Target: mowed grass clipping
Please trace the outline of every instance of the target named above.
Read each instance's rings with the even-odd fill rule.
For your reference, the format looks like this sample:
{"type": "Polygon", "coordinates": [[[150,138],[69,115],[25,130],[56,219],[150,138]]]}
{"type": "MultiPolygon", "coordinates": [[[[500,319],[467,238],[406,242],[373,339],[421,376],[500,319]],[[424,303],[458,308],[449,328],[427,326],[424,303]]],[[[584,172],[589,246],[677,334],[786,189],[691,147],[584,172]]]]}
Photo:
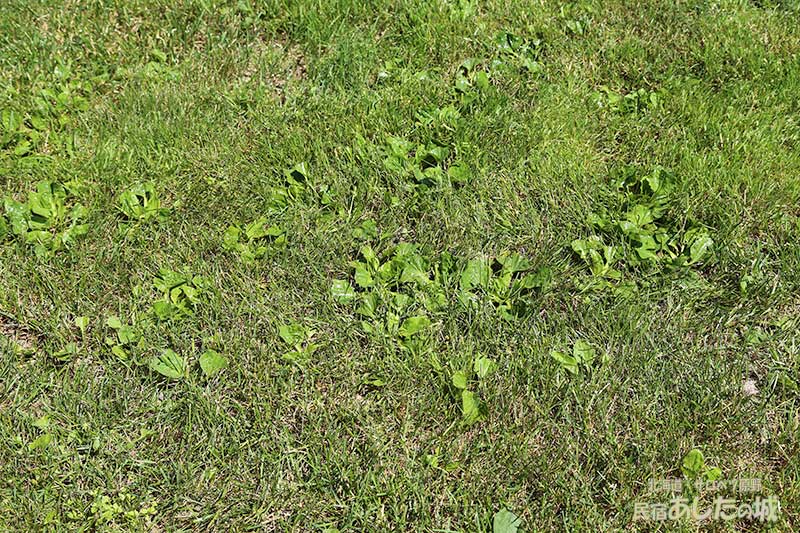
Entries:
{"type": "MultiPolygon", "coordinates": [[[[0,527],[10,531],[472,531],[762,530],[760,521],[634,522],[636,503],[667,503],[671,495],[652,492],[651,479],[761,479],[760,495],[780,498],[779,532],[798,528],[800,357],[800,9],[790,0],[510,2],[438,1],[188,1],[63,2],[10,0],[0,7],[0,527]]],[[[711,506],[715,492],[685,493],[711,506]]]]}

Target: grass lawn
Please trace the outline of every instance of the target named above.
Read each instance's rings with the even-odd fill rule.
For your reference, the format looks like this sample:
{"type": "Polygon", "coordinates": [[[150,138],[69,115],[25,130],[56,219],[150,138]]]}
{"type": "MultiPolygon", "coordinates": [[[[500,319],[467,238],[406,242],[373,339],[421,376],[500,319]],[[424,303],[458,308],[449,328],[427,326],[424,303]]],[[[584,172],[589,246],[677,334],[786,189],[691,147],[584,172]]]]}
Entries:
{"type": "Polygon", "coordinates": [[[223,0],[5,0],[0,7],[0,530],[5,531],[673,531],[795,531],[800,526],[800,7],[794,0],[491,1],[223,0]],[[771,496],[781,501],[776,520],[644,520],[640,509],[681,496],[704,509],[723,496],[746,503],[771,496]],[[683,481],[673,494],[659,485],[664,479],[683,481]]]}

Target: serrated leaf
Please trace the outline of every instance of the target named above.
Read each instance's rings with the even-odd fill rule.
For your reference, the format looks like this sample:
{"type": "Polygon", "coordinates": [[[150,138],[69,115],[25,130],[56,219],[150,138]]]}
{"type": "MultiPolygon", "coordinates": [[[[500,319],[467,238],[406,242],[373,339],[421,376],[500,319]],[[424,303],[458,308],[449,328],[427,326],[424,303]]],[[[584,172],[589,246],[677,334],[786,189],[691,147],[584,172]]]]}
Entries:
{"type": "Polygon", "coordinates": [[[284,361],[292,363],[301,363],[307,360],[309,355],[305,350],[294,350],[289,352],[284,353],[281,357],[284,361]]]}
{"type": "Polygon", "coordinates": [[[399,313],[404,312],[407,307],[413,302],[413,298],[405,294],[397,292],[390,292],[391,298],[389,302],[393,309],[399,313]]]}
{"type": "Polygon", "coordinates": [[[33,426],[37,428],[42,430],[46,430],[49,427],[50,423],[50,419],[48,415],[43,415],[43,416],[39,418],[35,421],[33,422],[33,426]]]}
{"type": "Polygon", "coordinates": [[[189,282],[189,278],[177,272],[168,269],[162,268],[154,279],[154,286],[160,291],[167,294],[173,289],[189,282]]]}
{"type": "Polygon", "coordinates": [[[118,197],[118,209],[130,220],[145,220],[150,219],[160,214],[161,210],[161,204],[154,186],[152,183],[139,183],[133,185],[127,190],[122,192],[118,197]]]}
{"type": "Polygon", "coordinates": [[[434,145],[424,152],[424,159],[429,160],[431,164],[441,163],[447,157],[449,153],[449,149],[442,146],[434,145]]]}
{"type": "Polygon", "coordinates": [[[4,109],[0,117],[0,127],[7,133],[15,133],[23,123],[22,116],[16,111],[9,109],[4,109]]]}
{"type": "Polygon", "coordinates": [[[533,273],[527,274],[520,279],[518,285],[519,288],[524,289],[545,288],[549,284],[551,276],[551,272],[549,268],[544,267],[533,273]]]}
{"type": "Polygon", "coordinates": [[[392,336],[396,335],[398,331],[400,323],[400,319],[398,315],[392,312],[387,312],[385,318],[384,324],[386,333],[392,336]]]}
{"type": "Polygon", "coordinates": [[[14,149],[14,155],[18,156],[22,156],[31,151],[32,145],[30,141],[25,139],[18,142],[14,149]]]}
{"type": "Polygon", "coordinates": [[[380,263],[378,257],[372,248],[366,244],[360,248],[360,253],[367,265],[372,271],[376,271],[380,267],[380,263]]]}
{"type": "Polygon", "coordinates": [[[155,48],[150,51],[150,53],[151,57],[156,61],[160,63],[165,63],[167,60],[167,54],[162,51],[159,49],[155,48]]]}
{"type": "Polygon", "coordinates": [[[128,325],[123,325],[117,330],[117,334],[120,344],[135,344],[141,337],[137,330],[133,327],[128,325]]]}
{"type": "Polygon", "coordinates": [[[363,385],[368,385],[374,387],[383,387],[388,383],[380,377],[372,376],[366,376],[362,381],[363,385]]]}
{"type": "Polygon", "coordinates": [[[632,224],[634,228],[642,228],[648,224],[652,223],[654,220],[653,214],[650,208],[644,205],[638,204],[626,213],[626,220],[632,224]]]}
{"type": "Polygon", "coordinates": [[[78,345],[73,342],[70,342],[60,350],[54,353],[53,356],[60,361],[65,362],[73,360],[78,353],[78,345]]]}
{"type": "Polygon", "coordinates": [[[300,162],[290,169],[285,172],[286,176],[297,182],[302,182],[306,181],[308,174],[308,170],[305,162],[300,162]]]}

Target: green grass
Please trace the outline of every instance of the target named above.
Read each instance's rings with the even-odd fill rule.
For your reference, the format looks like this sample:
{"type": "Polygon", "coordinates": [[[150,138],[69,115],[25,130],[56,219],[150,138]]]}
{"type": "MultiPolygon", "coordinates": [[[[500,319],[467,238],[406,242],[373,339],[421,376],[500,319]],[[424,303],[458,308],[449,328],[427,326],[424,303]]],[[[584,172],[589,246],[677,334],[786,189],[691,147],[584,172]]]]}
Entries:
{"type": "MultiPolygon", "coordinates": [[[[682,459],[695,448],[729,480],[758,477],[783,506],[775,531],[800,528],[800,348],[800,11],[792,0],[642,2],[280,1],[159,0],[72,2],[10,0],[0,10],[0,195],[24,204],[42,180],[67,184],[66,207],[83,204],[86,233],[57,251],[0,229],[0,530],[53,531],[491,531],[493,515],[505,507],[520,517],[523,531],[761,530],[759,522],[632,522],[635,503],[667,500],[648,492],[648,480],[681,476],[682,459]],[[693,227],[714,244],[688,264],[663,250],[644,261],[619,226],[636,203],[664,210],[654,223],[680,244],[673,254],[689,259],[693,227]],[[376,288],[358,288],[352,265],[366,243],[387,262],[400,242],[415,243],[427,282],[418,286],[375,274],[376,288]],[[508,295],[483,283],[465,287],[462,272],[503,254],[518,254],[529,261],[515,279],[540,273],[536,286],[508,295]],[[427,316],[430,325],[403,338],[384,305],[372,319],[330,295],[335,279],[353,284],[360,299],[373,292],[388,306],[394,291],[411,298],[396,318],[427,316]],[[182,315],[160,320],[151,305],[164,297],[153,281],[162,269],[205,277],[208,285],[182,315]],[[268,238],[254,241],[255,258],[225,246],[229,226],[243,227],[262,217],[285,233],[286,245],[268,238]],[[117,207],[120,193],[150,182],[161,204],[144,220],[131,220],[117,207]],[[596,236],[615,250],[605,275],[589,268],[571,243],[596,236]],[[647,191],[617,188],[621,175],[639,181],[662,168],[672,183],[662,205],[647,191]],[[570,354],[577,340],[591,343],[598,357],[571,374],[551,354],[570,354]],[[154,371],[152,360],[169,348],[186,363],[175,380],[154,371]],[[208,378],[197,362],[207,349],[225,356],[228,367],[208,378]],[[138,330],[142,340],[123,344],[106,322],[113,315],[138,330]],[[287,191],[286,172],[302,162],[307,169],[283,203],[274,196],[287,191]],[[478,405],[471,413],[452,377],[461,371],[478,405]],[[412,143],[393,165],[386,163],[390,137],[412,143]],[[286,343],[279,327],[296,323],[315,332],[286,343]],[[527,43],[512,53],[498,49],[501,31],[527,43]],[[442,161],[421,162],[423,150],[439,146],[450,151],[442,161]],[[479,378],[472,367],[479,357],[490,358],[494,370],[479,378]],[[641,90],[642,98],[614,106],[611,99],[641,90]],[[375,221],[376,234],[353,235],[365,221],[375,221]],[[446,177],[453,167],[469,169],[463,182],[446,177]],[[468,57],[481,60],[470,72],[459,68],[468,57]],[[749,379],[759,391],[751,396],[742,391],[749,379]],[[361,322],[389,333],[367,333],[361,322]],[[88,316],[85,333],[74,321],[88,316]]],[[[49,235],[71,226],[47,221],[49,235]]]]}

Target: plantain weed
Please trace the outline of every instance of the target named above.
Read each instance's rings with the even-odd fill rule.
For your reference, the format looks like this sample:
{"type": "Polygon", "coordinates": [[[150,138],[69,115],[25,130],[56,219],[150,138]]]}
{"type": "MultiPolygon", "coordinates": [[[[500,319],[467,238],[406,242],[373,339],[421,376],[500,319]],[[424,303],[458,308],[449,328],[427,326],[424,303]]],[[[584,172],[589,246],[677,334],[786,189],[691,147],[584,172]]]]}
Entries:
{"type": "Polygon", "coordinates": [[[244,226],[232,225],[223,234],[223,246],[225,250],[239,255],[244,262],[252,262],[266,256],[271,249],[282,249],[286,247],[287,241],[285,231],[279,226],[269,224],[267,217],[262,217],[244,226]]]}
{"type": "Polygon", "coordinates": [[[87,209],[76,201],[70,189],[60,182],[42,181],[37,184],[36,190],[28,193],[27,201],[23,203],[7,196],[3,201],[4,213],[0,218],[6,219],[0,226],[0,237],[11,235],[25,244],[32,247],[38,258],[47,259],[60,250],[74,245],[77,239],[88,232],[89,226],[83,222],[87,215],[87,209]]]}
{"type": "Polygon", "coordinates": [[[161,292],[162,298],[152,304],[151,310],[157,319],[163,321],[183,318],[193,315],[198,304],[207,300],[212,290],[212,286],[210,280],[204,276],[183,274],[163,267],[154,279],[153,283],[156,289],[161,292]]]}
{"type": "Polygon", "coordinates": [[[149,221],[155,219],[162,220],[168,215],[169,209],[162,207],[161,201],[153,183],[140,183],[132,186],[118,195],[117,206],[120,212],[130,221],[149,221]]]}

